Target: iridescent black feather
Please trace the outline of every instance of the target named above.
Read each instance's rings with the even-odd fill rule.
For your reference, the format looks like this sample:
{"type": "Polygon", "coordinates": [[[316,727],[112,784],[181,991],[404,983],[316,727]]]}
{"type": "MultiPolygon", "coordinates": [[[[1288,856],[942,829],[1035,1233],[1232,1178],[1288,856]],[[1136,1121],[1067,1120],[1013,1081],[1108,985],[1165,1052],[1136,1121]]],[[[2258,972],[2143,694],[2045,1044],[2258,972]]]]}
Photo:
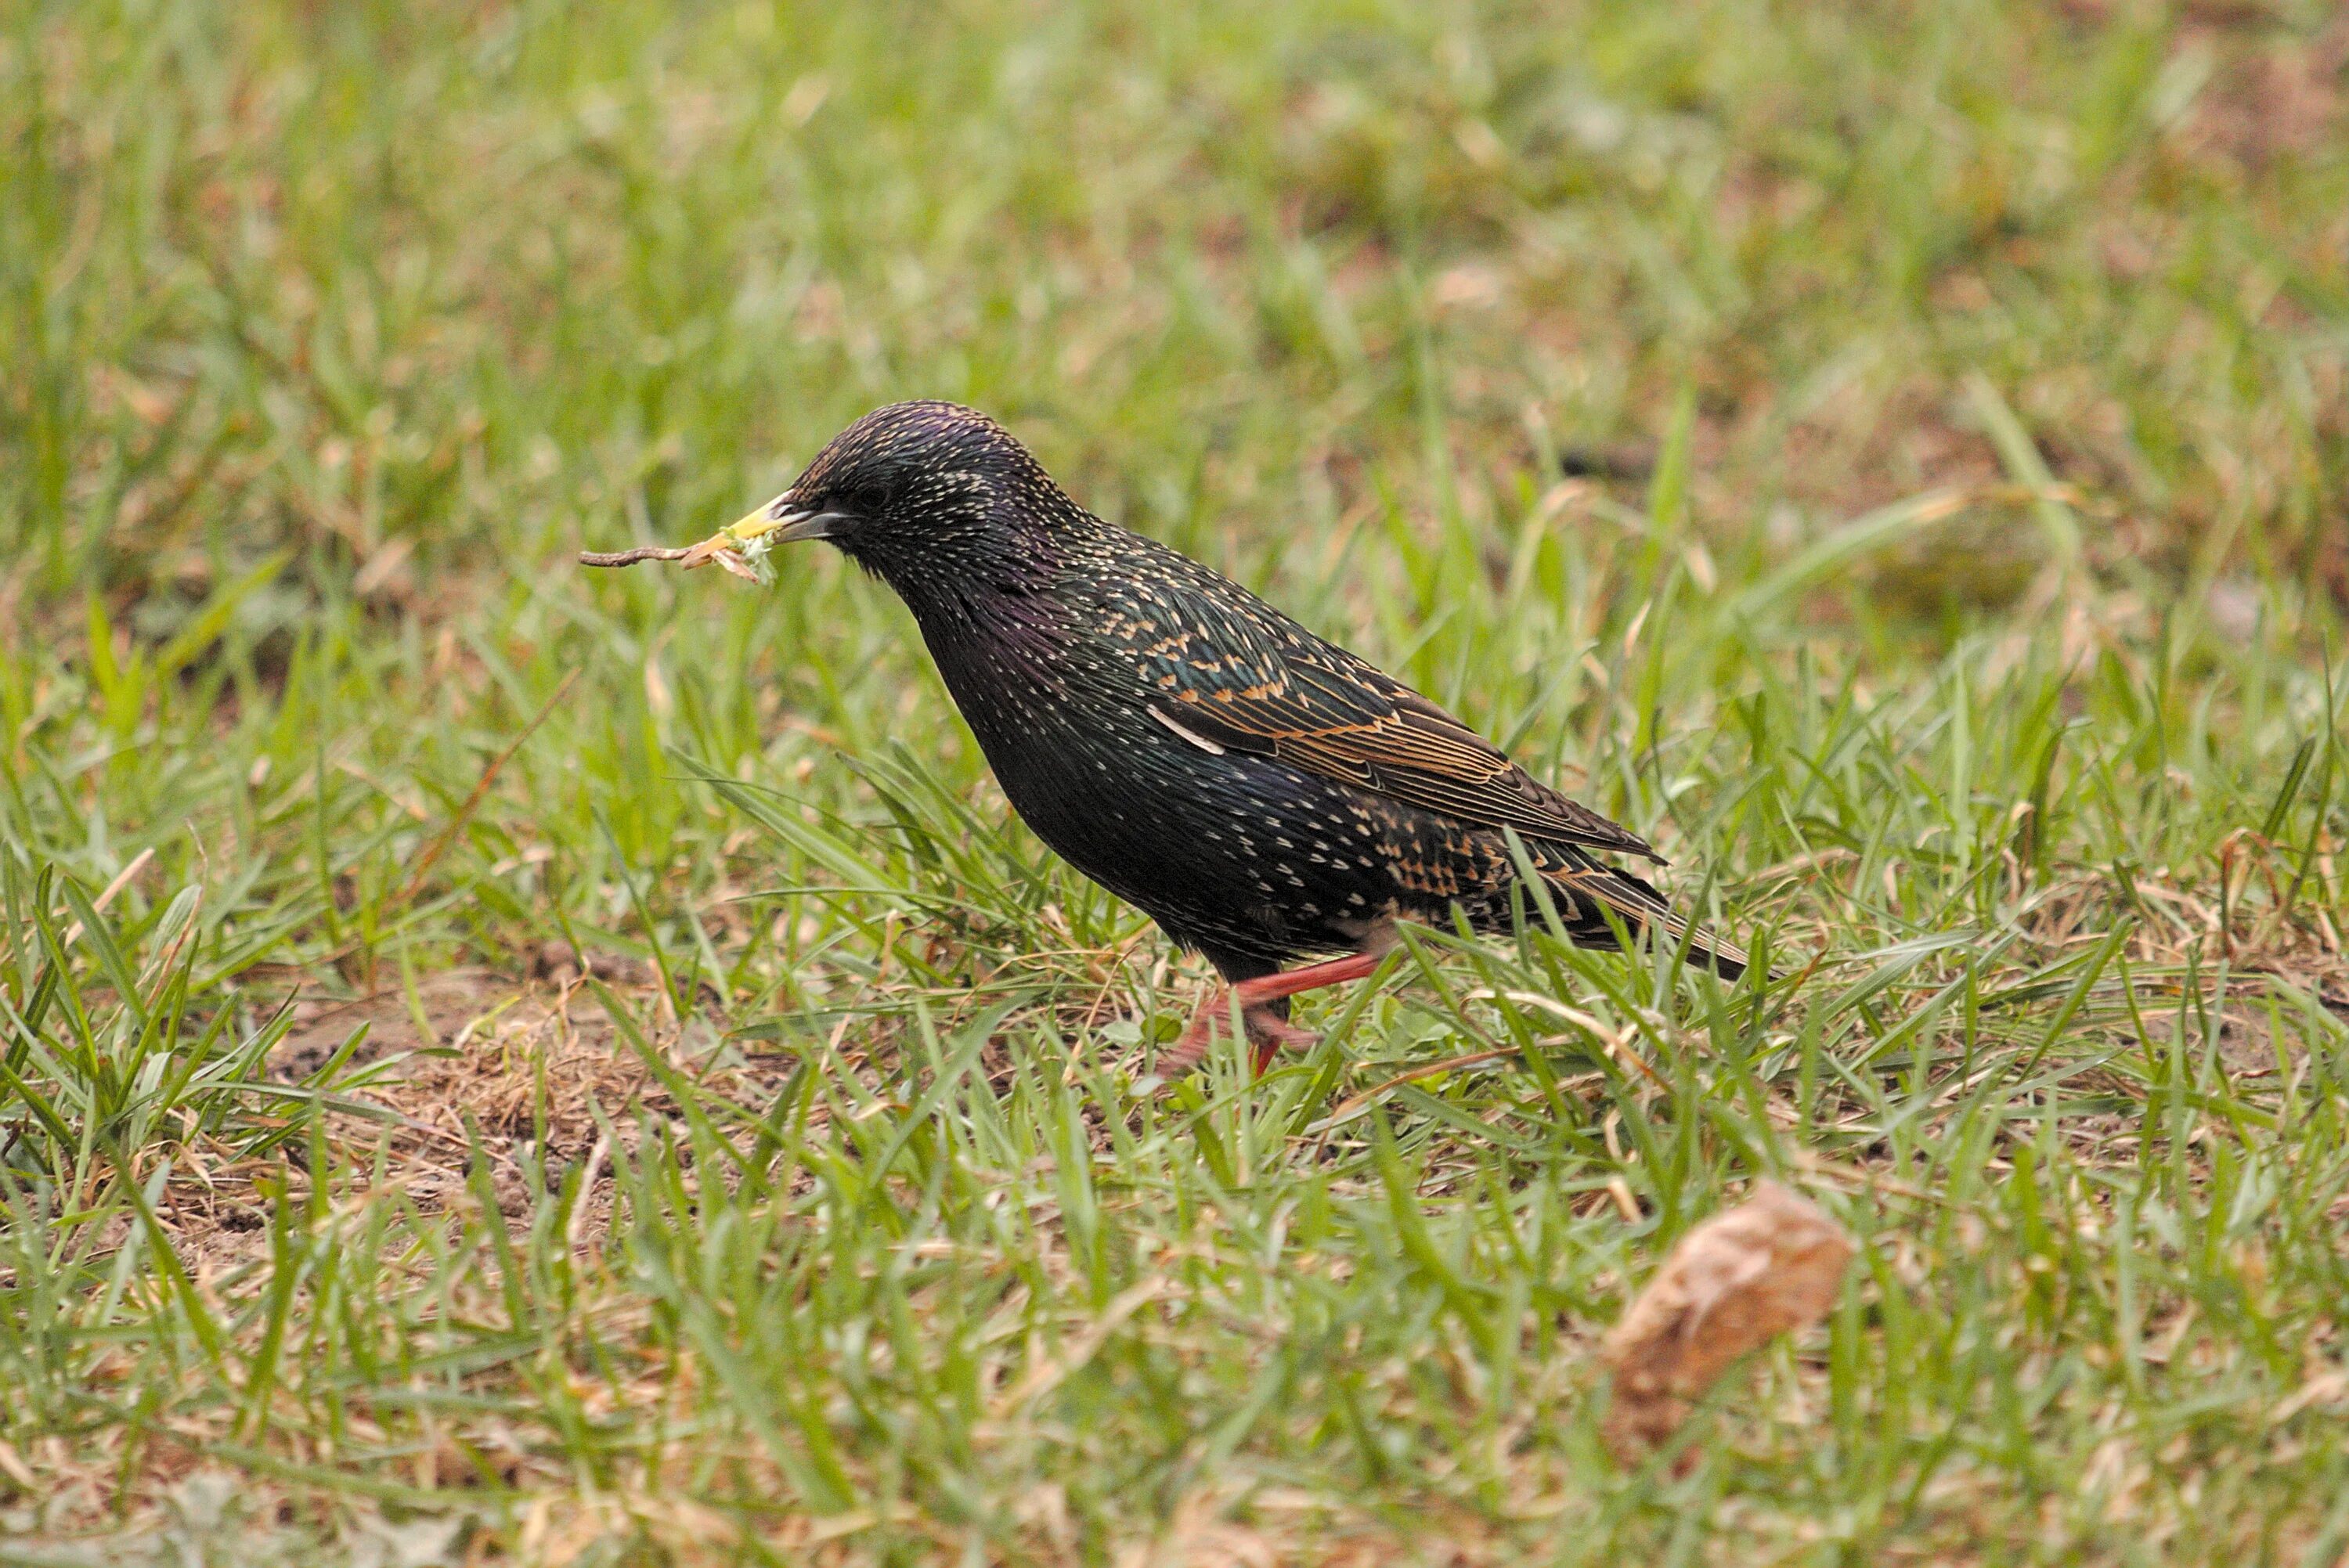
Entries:
{"type": "Polygon", "coordinates": [[[836,516],[824,535],[901,594],[1010,800],[1036,833],[1084,873],[1136,906],[1237,982],[1308,956],[1376,948],[1399,919],[1444,923],[1456,904],[1478,930],[1507,930],[1517,873],[1506,834],[1514,829],[1577,942],[1613,948],[1616,928],[1660,933],[1733,980],[1747,962],[1735,946],[1690,929],[1647,881],[1595,859],[1594,851],[1661,859],[1638,836],[1538,782],[1442,708],[1203,565],[1078,508],[1014,438],[987,417],[950,404],[916,401],[876,410],[841,433],[776,505],[836,516]]]}

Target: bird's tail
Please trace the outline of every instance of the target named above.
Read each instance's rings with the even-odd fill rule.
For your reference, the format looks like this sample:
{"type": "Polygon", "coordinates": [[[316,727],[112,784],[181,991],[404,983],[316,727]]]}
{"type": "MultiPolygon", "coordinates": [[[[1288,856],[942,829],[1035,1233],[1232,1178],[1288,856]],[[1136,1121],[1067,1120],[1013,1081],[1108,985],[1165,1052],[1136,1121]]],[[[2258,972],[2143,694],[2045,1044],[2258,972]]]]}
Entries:
{"type": "Polygon", "coordinates": [[[1620,946],[1605,912],[1610,912],[1630,934],[1663,942],[1678,951],[1685,943],[1686,962],[1710,968],[1725,982],[1736,982],[1751,965],[1744,949],[1674,912],[1660,892],[1644,880],[1619,869],[1593,862],[1573,869],[1545,869],[1545,879],[1572,901],[1567,933],[1578,944],[1609,951],[1620,946]]]}

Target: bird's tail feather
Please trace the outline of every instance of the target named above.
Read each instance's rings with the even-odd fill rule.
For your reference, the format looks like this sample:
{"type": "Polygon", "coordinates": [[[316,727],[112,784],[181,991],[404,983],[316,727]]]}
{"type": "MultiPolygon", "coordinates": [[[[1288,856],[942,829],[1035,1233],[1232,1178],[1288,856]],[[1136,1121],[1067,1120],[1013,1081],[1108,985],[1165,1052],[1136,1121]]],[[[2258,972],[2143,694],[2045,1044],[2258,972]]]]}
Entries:
{"type": "Polygon", "coordinates": [[[1586,868],[1548,872],[1547,880],[1568,894],[1574,904],[1568,934],[1581,944],[1609,949],[1619,946],[1602,910],[1610,911],[1634,937],[1647,933],[1678,949],[1684,944],[1687,962],[1713,969],[1724,981],[1735,983],[1751,965],[1744,949],[1674,912],[1658,890],[1635,875],[1612,867],[1592,865],[1586,868]]]}

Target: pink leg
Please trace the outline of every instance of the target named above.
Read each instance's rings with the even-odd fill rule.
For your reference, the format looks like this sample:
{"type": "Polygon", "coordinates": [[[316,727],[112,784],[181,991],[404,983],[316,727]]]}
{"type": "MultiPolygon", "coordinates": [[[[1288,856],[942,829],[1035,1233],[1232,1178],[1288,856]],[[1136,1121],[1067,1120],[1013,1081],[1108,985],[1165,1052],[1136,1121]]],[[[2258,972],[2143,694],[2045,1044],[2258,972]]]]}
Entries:
{"type": "Polygon", "coordinates": [[[1234,988],[1245,1006],[1296,995],[1309,990],[1360,980],[1375,973],[1384,957],[1383,952],[1360,954],[1321,962],[1240,983],[1234,988]]]}
{"type": "Polygon", "coordinates": [[[1216,1025],[1226,1016],[1230,997],[1238,999],[1244,1027],[1255,1047],[1254,1071],[1261,1076],[1279,1048],[1303,1049],[1317,1042],[1317,1036],[1283,1019],[1269,1004],[1313,989],[1364,979],[1378,969],[1384,953],[1363,953],[1240,982],[1226,991],[1220,991],[1197,1013],[1183,1037],[1159,1060],[1157,1068],[1163,1077],[1187,1071],[1204,1058],[1216,1025]]]}

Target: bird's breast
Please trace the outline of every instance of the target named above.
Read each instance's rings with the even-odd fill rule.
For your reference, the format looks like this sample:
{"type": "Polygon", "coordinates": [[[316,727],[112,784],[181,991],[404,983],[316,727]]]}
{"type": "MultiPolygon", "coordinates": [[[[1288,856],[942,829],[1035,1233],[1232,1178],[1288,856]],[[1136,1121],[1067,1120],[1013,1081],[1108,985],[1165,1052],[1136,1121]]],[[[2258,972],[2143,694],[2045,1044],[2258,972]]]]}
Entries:
{"type": "Polygon", "coordinates": [[[1382,848],[1387,825],[1367,801],[1341,784],[1277,759],[1205,746],[1154,717],[1151,706],[1164,696],[1136,649],[1092,626],[1071,628],[1047,623],[967,636],[925,624],[925,634],[944,679],[1013,807],[1040,839],[1080,871],[1195,944],[1289,953],[1349,948],[1396,895],[1382,848]]]}

